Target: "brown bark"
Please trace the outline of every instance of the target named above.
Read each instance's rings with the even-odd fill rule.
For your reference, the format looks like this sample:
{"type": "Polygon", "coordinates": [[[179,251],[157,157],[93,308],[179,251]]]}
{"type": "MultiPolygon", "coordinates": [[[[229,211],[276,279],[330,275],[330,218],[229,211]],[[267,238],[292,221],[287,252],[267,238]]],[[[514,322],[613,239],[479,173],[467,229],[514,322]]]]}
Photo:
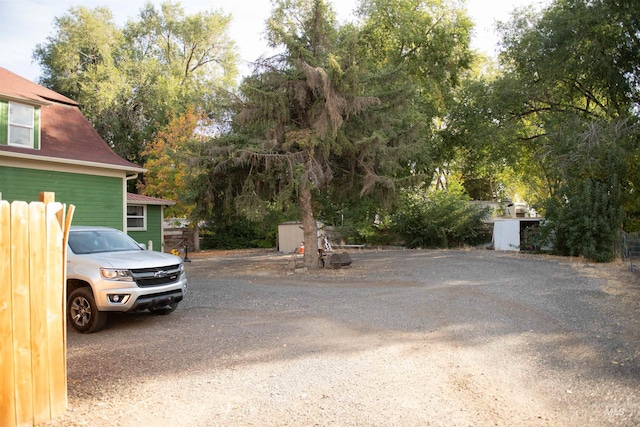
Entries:
{"type": "Polygon", "coordinates": [[[317,223],[314,216],[312,202],[311,189],[308,180],[303,175],[299,190],[299,200],[301,211],[305,249],[304,254],[304,266],[308,269],[317,269],[319,256],[318,251],[317,223]]]}

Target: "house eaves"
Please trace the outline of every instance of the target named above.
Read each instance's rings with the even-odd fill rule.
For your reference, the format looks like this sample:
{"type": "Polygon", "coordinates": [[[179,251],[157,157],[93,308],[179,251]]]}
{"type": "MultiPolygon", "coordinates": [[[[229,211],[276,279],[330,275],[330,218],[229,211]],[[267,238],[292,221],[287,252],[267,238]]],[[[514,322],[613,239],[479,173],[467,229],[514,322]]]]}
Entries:
{"type": "Polygon", "coordinates": [[[137,176],[137,174],[147,172],[147,169],[131,164],[133,166],[125,166],[105,163],[79,160],[64,158],[41,156],[43,155],[35,155],[24,153],[5,151],[0,151],[0,165],[4,162],[1,162],[2,158],[6,158],[32,162],[43,162],[46,164],[65,166],[71,165],[75,166],[117,171],[123,171],[130,175],[137,176]]]}
{"type": "Polygon", "coordinates": [[[0,92],[0,99],[16,102],[33,106],[47,106],[53,103],[42,98],[37,99],[8,94],[6,93],[0,92]]]}

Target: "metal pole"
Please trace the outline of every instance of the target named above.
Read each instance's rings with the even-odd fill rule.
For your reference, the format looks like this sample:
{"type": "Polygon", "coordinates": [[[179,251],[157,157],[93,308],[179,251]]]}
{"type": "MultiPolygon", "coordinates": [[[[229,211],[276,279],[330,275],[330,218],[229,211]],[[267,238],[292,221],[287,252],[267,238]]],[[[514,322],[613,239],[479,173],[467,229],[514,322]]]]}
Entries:
{"type": "Polygon", "coordinates": [[[191,261],[188,257],[188,244],[186,244],[185,247],[185,253],[184,262],[191,262],[191,261]]]}

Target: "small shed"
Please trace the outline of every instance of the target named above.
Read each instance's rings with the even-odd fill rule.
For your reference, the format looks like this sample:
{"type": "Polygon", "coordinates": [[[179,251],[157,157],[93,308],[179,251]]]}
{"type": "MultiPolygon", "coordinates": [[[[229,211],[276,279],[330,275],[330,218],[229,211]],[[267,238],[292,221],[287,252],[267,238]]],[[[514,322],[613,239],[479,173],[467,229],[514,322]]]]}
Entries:
{"type": "Polygon", "coordinates": [[[500,218],[494,220],[493,240],[495,250],[504,251],[519,251],[523,248],[531,246],[531,242],[526,241],[527,233],[524,232],[527,228],[539,225],[543,218],[500,218]]]}
{"type": "MultiPolygon", "coordinates": [[[[278,225],[278,246],[277,248],[278,252],[287,253],[292,253],[297,251],[304,239],[303,225],[301,221],[287,221],[289,222],[282,223],[278,225]]],[[[321,248],[321,237],[324,224],[318,221],[317,223],[318,231],[318,248],[321,248]]]]}
{"type": "Polygon", "coordinates": [[[164,212],[164,207],[175,205],[173,201],[131,193],[127,193],[127,206],[126,210],[127,218],[127,226],[126,230],[127,234],[140,243],[144,243],[147,249],[163,252],[164,250],[164,239],[165,239],[163,226],[164,212]]]}

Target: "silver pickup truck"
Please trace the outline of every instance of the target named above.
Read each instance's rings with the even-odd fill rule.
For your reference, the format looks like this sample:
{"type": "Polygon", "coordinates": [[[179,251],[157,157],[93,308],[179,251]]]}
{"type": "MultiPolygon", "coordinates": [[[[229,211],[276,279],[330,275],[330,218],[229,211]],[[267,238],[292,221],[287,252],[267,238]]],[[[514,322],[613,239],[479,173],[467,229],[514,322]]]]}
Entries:
{"type": "Polygon", "coordinates": [[[96,332],[106,325],[109,312],[129,312],[147,310],[156,314],[168,314],[174,311],[187,292],[187,280],[182,259],[177,256],[143,249],[135,240],[119,230],[104,227],[72,226],[69,232],[67,262],[67,317],[72,327],[82,333],[96,332]]]}

